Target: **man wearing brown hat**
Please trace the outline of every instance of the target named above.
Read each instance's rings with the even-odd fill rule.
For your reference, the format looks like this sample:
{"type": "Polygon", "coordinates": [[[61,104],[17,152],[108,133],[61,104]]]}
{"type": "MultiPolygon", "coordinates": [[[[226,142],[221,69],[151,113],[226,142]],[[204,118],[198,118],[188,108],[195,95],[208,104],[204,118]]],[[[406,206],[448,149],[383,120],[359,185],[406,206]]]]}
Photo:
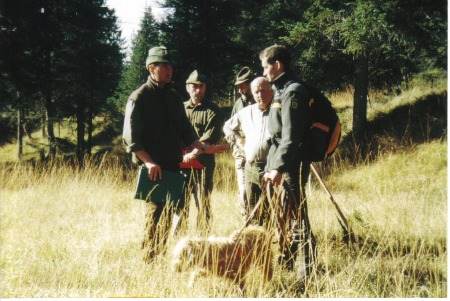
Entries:
{"type": "MultiPolygon", "coordinates": [[[[191,98],[184,103],[184,105],[187,117],[194,128],[198,136],[200,141],[206,145],[216,144],[221,137],[221,121],[219,117],[219,107],[215,104],[205,97],[207,82],[206,76],[195,69],[186,80],[186,89],[191,98]]],[[[202,169],[190,168],[186,168],[182,170],[187,174],[189,180],[188,193],[193,195],[198,210],[197,227],[208,232],[210,227],[211,211],[210,197],[213,189],[213,178],[215,167],[215,156],[211,154],[196,155],[195,149],[185,155],[185,161],[194,160],[198,160],[203,167],[202,169]]],[[[186,222],[189,208],[187,204],[183,218],[186,222]]],[[[186,198],[187,203],[189,198],[186,198]]]]}
{"type": "MultiPolygon", "coordinates": [[[[236,77],[235,85],[238,89],[241,96],[237,99],[234,106],[230,117],[234,116],[237,112],[250,105],[256,102],[255,101],[251,92],[250,84],[257,75],[248,67],[243,67],[239,72],[236,77]]],[[[233,151],[233,156],[235,159],[235,168],[237,177],[238,187],[238,201],[241,208],[241,212],[245,220],[247,218],[248,210],[248,202],[246,193],[245,174],[245,163],[246,165],[245,155],[242,149],[233,143],[231,144],[233,151]]]]}
{"type": "MultiPolygon", "coordinates": [[[[172,65],[168,51],[164,46],[150,48],[146,62],[146,67],[150,74],[146,83],[132,93],[127,101],[124,122],[123,139],[127,152],[132,153],[133,162],[143,164],[148,170],[149,179],[153,181],[164,178],[165,171],[180,172],[180,163],[184,159],[182,153],[182,145],[189,145],[192,149],[192,155],[199,155],[203,153],[211,153],[223,151],[221,147],[207,145],[200,142],[196,133],[186,116],[182,103],[177,94],[170,86],[172,75],[172,65]]],[[[146,232],[142,246],[145,252],[144,259],[148,263],[158,254],[164,251],[173,214],[173,209],[178,212],[183,208],[171,208],[171,203],[164,200],[149,200],[148,205],[146,232]]]]}

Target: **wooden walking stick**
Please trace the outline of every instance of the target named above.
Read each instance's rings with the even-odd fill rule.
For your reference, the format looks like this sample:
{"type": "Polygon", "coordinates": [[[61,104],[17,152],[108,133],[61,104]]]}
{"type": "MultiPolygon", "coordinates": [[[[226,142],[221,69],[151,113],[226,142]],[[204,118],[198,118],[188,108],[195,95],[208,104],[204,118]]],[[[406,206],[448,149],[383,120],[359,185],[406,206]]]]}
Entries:
{"type": "Polygon", "coordinates": [[[331,201],[335,207],[338,213],[338,221],[342,228],[343,228],[344,234],[344,240],[347,244],[348,242],[355,243],[356,243],[356,240],[354,234],[351,229],[347,220],[327,187],[319,175],[313,164],[311,163],[310,165],[313,172],[321,185],[324,189],[328,195],[331,201]]]}

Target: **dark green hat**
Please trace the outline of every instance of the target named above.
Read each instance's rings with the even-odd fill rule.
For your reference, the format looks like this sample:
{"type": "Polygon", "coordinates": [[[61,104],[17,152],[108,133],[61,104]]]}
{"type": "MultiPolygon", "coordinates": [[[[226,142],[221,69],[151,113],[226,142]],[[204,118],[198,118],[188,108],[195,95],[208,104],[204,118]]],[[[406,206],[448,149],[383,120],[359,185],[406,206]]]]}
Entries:
{"type": "Polygon", "coordinates": [[[158,63],[171,63],[168,52],[167,48],[164,46],[157,46],[159,47],[154,47],[149,50],[148,55],[146,59],[146,68],[147,68],[149,64],[160,62],[158,63]]]}
{"type": "Polygon", "coordinates": [[[243,67],[239,72],[236,77],[236,80],[235,85],[239,85],[243,83],[248,81],[252,81],[256,76],[253,72],[249,67],[243,67]]]}
{"type": "Polygon", "coordinates": [[[196,70],[194,70],[189,76],[186,82],[186,84],[206,84],[207,82],[206,76],[205,75],[200,73],[196,70]]]}

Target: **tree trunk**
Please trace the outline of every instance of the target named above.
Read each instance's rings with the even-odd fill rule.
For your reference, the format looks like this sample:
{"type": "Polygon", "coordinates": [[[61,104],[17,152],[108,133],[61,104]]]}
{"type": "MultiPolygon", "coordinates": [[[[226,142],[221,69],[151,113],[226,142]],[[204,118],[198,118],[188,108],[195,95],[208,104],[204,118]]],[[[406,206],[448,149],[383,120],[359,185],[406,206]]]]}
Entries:
{"type": "Polygon", "coordinates": [[[42,113],[41,120],[41,128],[42,138],[43,138],[47,137],[46,132],[46,117],[45,112],[43,115],[42,113]]]}
{"type": "Polygon", "coordinates": [[[368,58],[366,54],[358,54],[355,63],[354,101],[353,116],[353,136],[354,142],[358,145],[364,143],[364,140],[367,122],[367,109],[368,87],[368,58]]]}
{"type": "MultiPolygon", "coordinates": [[[[51,99],[51,95],[47,95],[45,100],[46,114],[47,132],[48,136],[49,148],[49,154],[51,158],[55,158],[56,156],[56,141],[54,133],[54,110],[53,105],[51,99]]],[[[51,92],[46,92],[49,93],[51,92]]]]}
{"type": "Polygon", "coordinates": [[[22,123],[23,119],[23,111],[22,106],[20,100],[20,95],[18,91],[17,93],[17,100],[18,106],[17,113],[18,111],[17,118],[17,157],[19,161],[21,160],[23,153],[23,127],[22,123]]]}
{"type": "Polygon", "coordinates": [[[91,155],[92,149],[92,144],[93,124],[93,112],[92,114],[93,108],[92,109],[94,97],[93,87],[91,85],[90,94],[90,95],[87,101],[88,103],[86,104],[87,110],[87,129],[88,133],[86,149],[86,152],[90,158],[91,155]]]}
{"type": "Polygon", "coordinates": [[[93,124],[93,116],[91,106],[89,106],[87,120],[88,130],[88,134],[86,150],[89,157],[90,156],[92,151],[92,142],[93,124]]]}
{"type": "Polygon", "coordinates": [[[45,80],[44,84],[45,88],[45,102],[46,114],[47,130],[49,146],[49,155],[52,159],[56,157],[56,141],[54,133],[54,121],[55,117],[54,108],[52,101],[51,78],[51,63],[50,50],[47,44],[45,51],[45,68],[44,72],[45,76],[45,80]]]}
{"type": "Polygon", "coordinates": [[[85,147],[85,142],[84,138],[85,134],[85,120],[84,105],[83,101],[79,101],[77,105],[77,145],[76,154],[80,168],[83,164],[83,162],[85,147]]]}

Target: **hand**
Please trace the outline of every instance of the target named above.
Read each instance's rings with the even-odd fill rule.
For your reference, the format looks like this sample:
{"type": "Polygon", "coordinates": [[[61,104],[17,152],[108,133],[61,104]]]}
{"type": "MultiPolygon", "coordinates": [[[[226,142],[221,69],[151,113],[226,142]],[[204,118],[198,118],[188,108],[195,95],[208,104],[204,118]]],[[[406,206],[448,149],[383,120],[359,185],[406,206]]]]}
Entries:
{"type": "Polygon", "coordinates": [[[158,164],[150,162],[146,162],[145,165],[148,170],[148,173],[150,180],[154,181],[163,179],[162,178],[162,172],[161,168],[158,164]]]}
{"type": "Polygon", "coordinates": [[[236,140],[236,144],[239,148],[243,149],[245,144],[245,139],[241,138],[237,138],[236,140]]]}
{"type": "Polygon", "coordinates": [[[277,170],[271,170],[270,172],[266,172],[263,177],[262,180],[262,184],[263,188],[266,188],[267,183],[271,181],[274,186],[279,186],[281,182],[282,177],[282,173],[277,170]]]}
{"type": "Polygon", "coordinates": [[[183,156],[183,162],[187,164],[190,164],[197,156],[193,152],[189,152],[191,153],[188,153],[184,155],[183,156]]]}
{"type": "Polygon", "coordinates": [[[210,145],[205,148],[204,153],[209,154],[222,153],[224,151],[229,149],[229,145],[228,144],[216,145],[212,144],[214,145],[210,145]]]}

